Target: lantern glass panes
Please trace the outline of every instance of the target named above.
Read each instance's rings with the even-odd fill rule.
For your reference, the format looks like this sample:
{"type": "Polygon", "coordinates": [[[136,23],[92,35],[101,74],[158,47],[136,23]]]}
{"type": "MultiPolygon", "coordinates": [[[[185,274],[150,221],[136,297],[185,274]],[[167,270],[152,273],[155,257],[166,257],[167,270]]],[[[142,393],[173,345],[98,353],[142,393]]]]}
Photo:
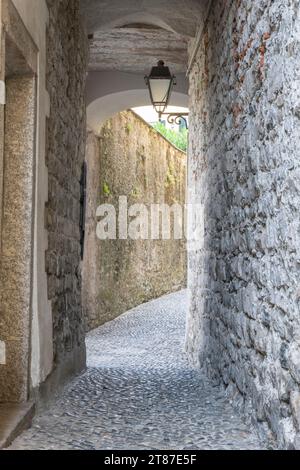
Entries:
{"type": "Polygon", "coordinates": [[[172,89],[175,83],[175,76],[171,75],[169,68],[165,66],[163,61],[160,61],[156,67],[153,67],[149,76],[145,77],[146,83],[149,89],[152,104],[159,115],[161,115],[165,110],[169,102],[170,97],[172,89]]]}

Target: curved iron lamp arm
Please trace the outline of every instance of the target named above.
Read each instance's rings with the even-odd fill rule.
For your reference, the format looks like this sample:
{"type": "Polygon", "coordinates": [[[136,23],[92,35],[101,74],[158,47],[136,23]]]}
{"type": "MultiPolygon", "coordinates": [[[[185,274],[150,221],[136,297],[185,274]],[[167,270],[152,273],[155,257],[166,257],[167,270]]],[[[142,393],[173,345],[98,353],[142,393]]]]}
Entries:
{"type": "Polygon", "coordinates": [[[188,128],[188,122],[186,117],[189,116],[189,113],[160,113],[159,116],[160,122],[162,116],[167,116],[167,120],[169,124],[175,124],[180,125],[182,119],[184,122],[187,130],[188,128]]]}

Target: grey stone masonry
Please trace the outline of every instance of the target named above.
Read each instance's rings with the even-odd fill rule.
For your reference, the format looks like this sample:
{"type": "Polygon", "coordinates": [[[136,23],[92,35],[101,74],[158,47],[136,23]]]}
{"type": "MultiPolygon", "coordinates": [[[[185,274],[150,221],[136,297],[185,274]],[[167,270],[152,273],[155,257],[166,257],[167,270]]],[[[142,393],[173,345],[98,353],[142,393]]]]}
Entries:
{"type": "Polygon", "coordinates": [[[300,46],[300,0],[221,1],[215,0],[212,5],[197,55],[190,74],[191,132],[189,173],[190,201],[200,203],[199,213],[203,223],[202,237],[189,256],[190,311],[188,324],[187,347],[192,359],[205,368],[214,379],[223,383],[234,403],[256,422],[260,432],[284,448],[300,448],[300,317],[299,313],[300,297],[299,270],[300,264],[299,214],[300,200],[300,46]]]}
{"type": "Polygon", "coordinates": [[[48,297],[52,302],[54,337],[54,361],[61,364],[71,369],[81,369],[85,363],[84,330],[81,303],[80,240],[80,183],[82,163],[84,159],[86,126],[85,111],[85,84],[87,51],[85,34],[81,24],[78,0],[47,0],[50,16],[47,37],[47,87],[50,97],[50,116],[47,127],[47,163],[49,175],[49,200],[47,206],[47,227],[49,235],[49,244],[46,259],[46,268],[48,275],[48,297]]]}

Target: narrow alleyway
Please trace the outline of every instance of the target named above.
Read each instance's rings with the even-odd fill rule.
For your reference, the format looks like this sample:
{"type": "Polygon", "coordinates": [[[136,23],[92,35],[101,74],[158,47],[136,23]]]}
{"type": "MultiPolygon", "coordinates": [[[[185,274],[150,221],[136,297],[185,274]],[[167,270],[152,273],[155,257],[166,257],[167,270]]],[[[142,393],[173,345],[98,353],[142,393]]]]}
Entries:
{"type": "Polygon", "coordinates": [[[183,350],[185,323],[186,293],[182,291],[161,298],[136,308],[91,333],[87,338],[88,356],[88,370],[68,386],[61,397],[45,412],[35,419],[33,427],[21,435],[12,445],[11,449],[189,449],[258,449],[260,445],[257,438],[235,413],[219,388],[210,386],[199,373],[188,365],[183,350]]]}

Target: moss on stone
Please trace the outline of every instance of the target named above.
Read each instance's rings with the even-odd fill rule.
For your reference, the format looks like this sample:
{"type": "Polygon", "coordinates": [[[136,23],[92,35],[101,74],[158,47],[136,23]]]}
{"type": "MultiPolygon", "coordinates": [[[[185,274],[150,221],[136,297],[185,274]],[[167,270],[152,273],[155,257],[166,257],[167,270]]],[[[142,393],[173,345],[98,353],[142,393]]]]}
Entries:
{"type": "Polygon", "coordinates": [[[104,182],[103,187],[103,192],[105,196],[109,196],[111,195],[111,191],[109,186],[107,182],[104,182]]]}

